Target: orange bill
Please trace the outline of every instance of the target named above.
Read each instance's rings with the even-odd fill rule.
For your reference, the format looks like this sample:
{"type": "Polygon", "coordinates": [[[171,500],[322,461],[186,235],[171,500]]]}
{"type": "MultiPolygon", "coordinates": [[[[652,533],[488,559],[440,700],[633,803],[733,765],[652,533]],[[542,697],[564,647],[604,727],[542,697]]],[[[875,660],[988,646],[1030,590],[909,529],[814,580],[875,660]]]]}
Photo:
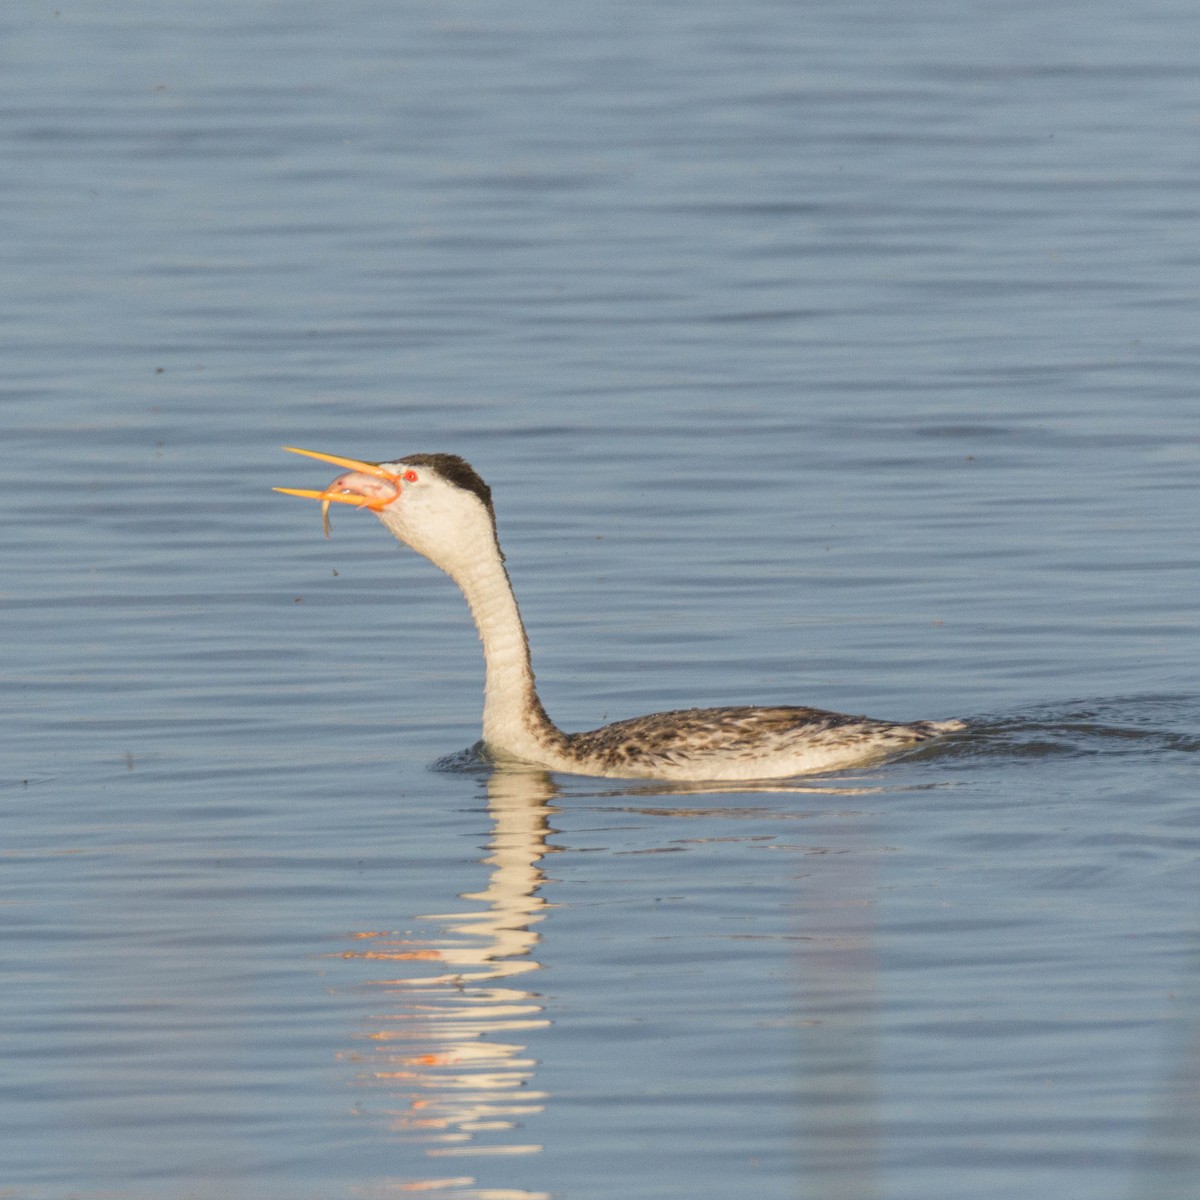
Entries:
{"type": "Polygon", "coordinates": [[[380,465],[363,461],[285,445],[284,450],[306,456],[350,469],[390,480],[398,478],[380,465]]]}
{"type": "Polygon", "coordinates": [[[344,476],[322,491],[279,487],[271,489],[279,493],[322,501],[322,521],[325,537],[330,536],[329,510],[332,503],[344,503],[378,512],[400,492],[400,478],[379,464],[292,447],[283,447],[286,450],[346,468],[356,472],[384,480],[395,488],[395,494],[386,498],[367,495],[346,488],[334,490],[335,486],[343,481],[350,482],[350,477],[344,476]]]}

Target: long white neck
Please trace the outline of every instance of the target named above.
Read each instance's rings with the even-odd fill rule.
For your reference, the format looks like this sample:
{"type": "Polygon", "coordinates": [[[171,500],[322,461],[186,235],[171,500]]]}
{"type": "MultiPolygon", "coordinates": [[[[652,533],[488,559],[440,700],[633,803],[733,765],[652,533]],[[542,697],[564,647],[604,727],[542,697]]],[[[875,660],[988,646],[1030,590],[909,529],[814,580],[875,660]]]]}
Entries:
{"type": "Polygon", "coordinates": [[[486,672],[482,738],[490,748],[537,762],[547,749],[562,743],[563,735],[549,720],[537,697],[526,634],[512,587],[497,547],[489,537],[489,549],[444,567],[464,593],[483,645],[486,672]]]}

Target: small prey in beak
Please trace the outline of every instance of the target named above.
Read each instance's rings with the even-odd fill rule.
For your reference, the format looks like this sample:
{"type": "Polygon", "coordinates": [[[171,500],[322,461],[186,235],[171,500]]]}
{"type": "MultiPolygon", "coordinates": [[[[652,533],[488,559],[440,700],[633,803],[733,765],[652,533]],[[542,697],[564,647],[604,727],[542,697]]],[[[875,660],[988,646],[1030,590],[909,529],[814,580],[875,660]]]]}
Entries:
{"type": "Polygon", "coordinates": [[[401,491],[401,481],[398,476],[378,464],[292,447],[283,447],[288,451],[349,468],[349,472],[338,477],[322,491],[276,487],[271,489],[284,494],[320,500],[322,504],[322,522],[325,536],[330,537],[329,509],[333,502],[345,503],[378,512],[397,498],[401,491]]]}

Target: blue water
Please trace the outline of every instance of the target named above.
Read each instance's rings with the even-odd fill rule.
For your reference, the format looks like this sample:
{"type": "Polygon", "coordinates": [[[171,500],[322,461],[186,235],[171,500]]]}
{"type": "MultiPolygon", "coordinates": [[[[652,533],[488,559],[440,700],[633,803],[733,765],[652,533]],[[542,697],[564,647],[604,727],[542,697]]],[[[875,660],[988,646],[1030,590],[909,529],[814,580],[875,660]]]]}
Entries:
{"type": "Polygon", "coordinates": [[[1191,1200],[1200,1185],[1200,693],[1196,681],[1200,433],[1196,211],[1199,16],[1192,5],[783,4],[207,4],[189,9],[116,0],[102,6],[25,7],[1,20],[0,387],[6,443],[0,792],[0,1192],[17,1200],[331,1200],[423,1194],[455,1200],[795,1200],[1191,1200]],[[316,506],[270,493],[271,485],[322,486],[332,471],[278,451],[283,443],[375,459],[434,449],[464,454],[490,482],[547,709],[566,729],[694,703],[806,703],[889,718],[964,717],[965,733],[880,768],[761,791],[710,791],[434,765],[478,738],[480,647],[453,586],[363,515],[338,511],[327,543],[316,506]]]}

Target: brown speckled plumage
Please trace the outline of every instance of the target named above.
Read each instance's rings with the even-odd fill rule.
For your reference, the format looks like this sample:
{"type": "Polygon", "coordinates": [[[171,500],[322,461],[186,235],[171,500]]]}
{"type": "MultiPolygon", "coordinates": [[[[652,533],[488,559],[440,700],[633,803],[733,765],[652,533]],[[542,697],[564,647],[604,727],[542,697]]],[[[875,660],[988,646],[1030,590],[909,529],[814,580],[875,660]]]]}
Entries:
{"type": "Polygon", "coordinates": [[[629,769],[632,774],[652,773],[660,767],[698,767],[709,761],[716,768],[740,759],[748,766],[804,745],[814,751],[860,763],[920,743],[947,731],[947,723],[925,722],[898,724],[802,706],[734,706],[666,711],[621,721],[593,730],[565,735],[569,752],[587,760],[629,769]]]}

